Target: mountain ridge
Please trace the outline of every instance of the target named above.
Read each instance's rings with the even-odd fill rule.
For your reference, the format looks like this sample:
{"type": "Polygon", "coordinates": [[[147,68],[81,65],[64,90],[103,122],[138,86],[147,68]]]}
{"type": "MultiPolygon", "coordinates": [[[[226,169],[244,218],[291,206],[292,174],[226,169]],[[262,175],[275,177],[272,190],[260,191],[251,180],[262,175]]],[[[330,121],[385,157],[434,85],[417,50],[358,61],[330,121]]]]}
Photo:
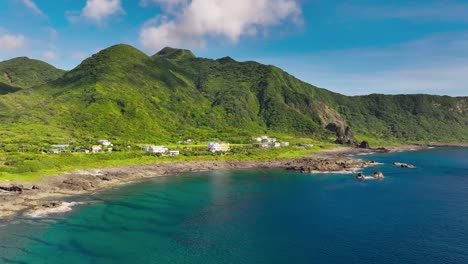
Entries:
{"type": "MultiPolygon", "coordinates": [[[[167,47],[150,57],[132,46],[119,44],[103,50],[86,59],[75,68],[48,82],[40,84],[29,92],[20,91],[0,96],[0,108],[5,112],[0,117],[1,123],[17,126],[38,126],[37,131],[23,133],[22,137],[14,136],[12,140],[19,141],[32,134],[42,142],[51,142],[60,138],[82,139],[96,137],[105,137],[136,141],[176,142],[182,138],[212,139],[216,138],[238,140],[260,133],[271,133],[280,135],[303,136],[325,139],[335,137],[343,143],[356,143],[348,127],[355,133],[366,138],[379,138],[404,140],[460,141],[465,143],[468,139],[468,97],[458,97],[423,95],[389,95],[373,94],[365,96],[347,96],[305,83],[277,67],[250,61],[238,62],[228,56],[215,60],[196,57],[191,51],[167,47]]],[[[0,125],[0,133],[8,131],[6,125],[0,125]]]]}

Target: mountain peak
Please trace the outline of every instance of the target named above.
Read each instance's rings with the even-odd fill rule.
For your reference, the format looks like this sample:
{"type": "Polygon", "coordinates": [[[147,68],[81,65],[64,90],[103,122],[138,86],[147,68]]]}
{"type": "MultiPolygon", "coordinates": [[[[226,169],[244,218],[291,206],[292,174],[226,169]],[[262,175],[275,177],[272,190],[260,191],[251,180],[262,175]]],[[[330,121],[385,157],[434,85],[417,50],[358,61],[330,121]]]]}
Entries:
{"type": "Polygon", "coordinates": [[[216,60],[218,62],[222,64],[224,64],[233,63],[238,62],[231,57],[227,56],[226,57],[220,58],[216,60]]]}
{"type": "Polygon", "coordinates": [[[118,44],[104,49],[100,51],[96,54],[95,55],[99,54],[116,57],[136,56],[141,57],[148,57],[143,52],[132,46],[127,44],[118,44]]]}
{"type": "Polygon", "coordinates": [[[196,58],[196,57],[192,52],[192,51],[185,49],[179,49],[170,47],[166,47],[164,48],[153,56],[154,57],[162,57],[172,59],[189,59],[196,58]]]}

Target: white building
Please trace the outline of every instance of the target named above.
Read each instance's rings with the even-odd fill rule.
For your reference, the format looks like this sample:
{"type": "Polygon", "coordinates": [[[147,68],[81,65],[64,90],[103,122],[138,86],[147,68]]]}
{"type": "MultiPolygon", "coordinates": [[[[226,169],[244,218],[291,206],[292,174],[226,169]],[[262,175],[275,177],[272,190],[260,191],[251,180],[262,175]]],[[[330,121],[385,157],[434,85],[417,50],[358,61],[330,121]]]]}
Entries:
{"type": "Polygon", "coordinates": [[[289,142],[281,142],[280,145],[282,147],[286,147],[290,145],[289,142]]]}
{"type": "Polygon", "coordinates": [[[91,152],[96,153],[104,151],[102,150],[102,146],[100,145],[93,145],[91,148],[91,152]]]}
{"type": "Polygon", "coordinates": [[[181,153],[179,151],[175,150],[170,150],[168,153],[169,156],[177,156],[181,153]]]}
{"type": "Polygon", "coordinates": [[[167,147],[163,146],[156,146],[152,145],[150,146],[146,146],[142,147],[142,149],[143,151],[155,153],[159,153],[163,154],[169,151],[169,149],[167,147]]]}
{"type": "Polygon", "coordinates": [[[256,137],[252,137],[252,141],[259,142],[263,141],[262,140],[262,137],[260,136],[256,137]]]}
{"type": "Polygon", "coordinates": [[[231,144],[227,143],[209,142],[207,147],[208,151],[215,152],[224,152],[229,150],[230,149],[230,145],[231,144]]]}
{"type": "Polygon", "coordinates": [[[111,142],[105,139],[101,139],[103,140],[98,140],[98,143],[105,147],[108,147],[113,145],[111,142]]]}

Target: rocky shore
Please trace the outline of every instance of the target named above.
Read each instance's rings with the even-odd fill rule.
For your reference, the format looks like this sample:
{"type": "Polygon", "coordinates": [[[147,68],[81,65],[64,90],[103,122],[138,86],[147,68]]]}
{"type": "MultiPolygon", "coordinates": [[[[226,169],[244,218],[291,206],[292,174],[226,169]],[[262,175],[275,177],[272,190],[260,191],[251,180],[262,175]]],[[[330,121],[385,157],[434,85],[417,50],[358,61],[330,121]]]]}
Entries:
{"type": "Polygon", "coordinates": [[[280,160],[260,161],[206,161],[163,163],[157,163],[149,165],[144,165],[88,170],[80,170],[55,176],[46,177],[42,181],[30,183],[26,182],[0,182],[0,218],[16,215],[20,212],[26,212],[25,216],[41,216],[50,213],[68,212],[72,205],[62,202],[65,197],[92,193],[97,191],[104,190],[146,178],[166,176],[189,172],[222,170],[268,168],[281,168],[310,173],[319,172],[354,172],[364,167],[376,165],[374,162],[351,158],[348,155],[381,152],[403,151],[423,147],[410,146],[396,148],[374,149],[340,148],[314,153],[305,158],[280,160]]]}

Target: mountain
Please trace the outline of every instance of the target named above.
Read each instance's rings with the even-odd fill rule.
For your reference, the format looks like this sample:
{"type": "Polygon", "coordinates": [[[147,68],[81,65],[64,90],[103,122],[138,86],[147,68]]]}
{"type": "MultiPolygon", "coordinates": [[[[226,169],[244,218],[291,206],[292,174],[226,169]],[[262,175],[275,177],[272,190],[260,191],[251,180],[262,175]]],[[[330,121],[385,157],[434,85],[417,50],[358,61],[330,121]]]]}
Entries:
{"type": "MultiPolygon", "coordinates": [[[[0,96],[0,134],[9,140],[3,144],[44,144],[70,140],[87,141],[103,138],[140,143],[149,142],[164,143],[177,141],[184,138],[191,138],[207,140],[217,138],[239,143],[253,135],[266,133],[282,136],[303,136],[326,140],[337,137],[343,143],[355,143],[353,134],[363,138],[374,138],[403,141],[447,141],[468,142],[468,97],[456,97],[421,95],[391,95],[345,96],[303,82],[274,66],[251,62],[238,62],[229,57],[214,60],[195,57],[191,51],[171,48],[165,48],[153,56],[149,56],[129,45],[116,45],[105,49],[85,60],[73,70],[65,73],[55,71],[32,89],[18,91],[0,96]]],[[[33,62],[23,59],[22,68],[30,68],[33,62]]]]}
{"type": "Polygon", "coordinates": [[[28,57],[21,57],[0,62],[0,84],[8,85],[8,86],[20,88],[28,88],[49,82],[49,81],[54,80],[62,76],[65,71],[58,69],[51,65],[41,61],[27,58],[28,57]]]}

